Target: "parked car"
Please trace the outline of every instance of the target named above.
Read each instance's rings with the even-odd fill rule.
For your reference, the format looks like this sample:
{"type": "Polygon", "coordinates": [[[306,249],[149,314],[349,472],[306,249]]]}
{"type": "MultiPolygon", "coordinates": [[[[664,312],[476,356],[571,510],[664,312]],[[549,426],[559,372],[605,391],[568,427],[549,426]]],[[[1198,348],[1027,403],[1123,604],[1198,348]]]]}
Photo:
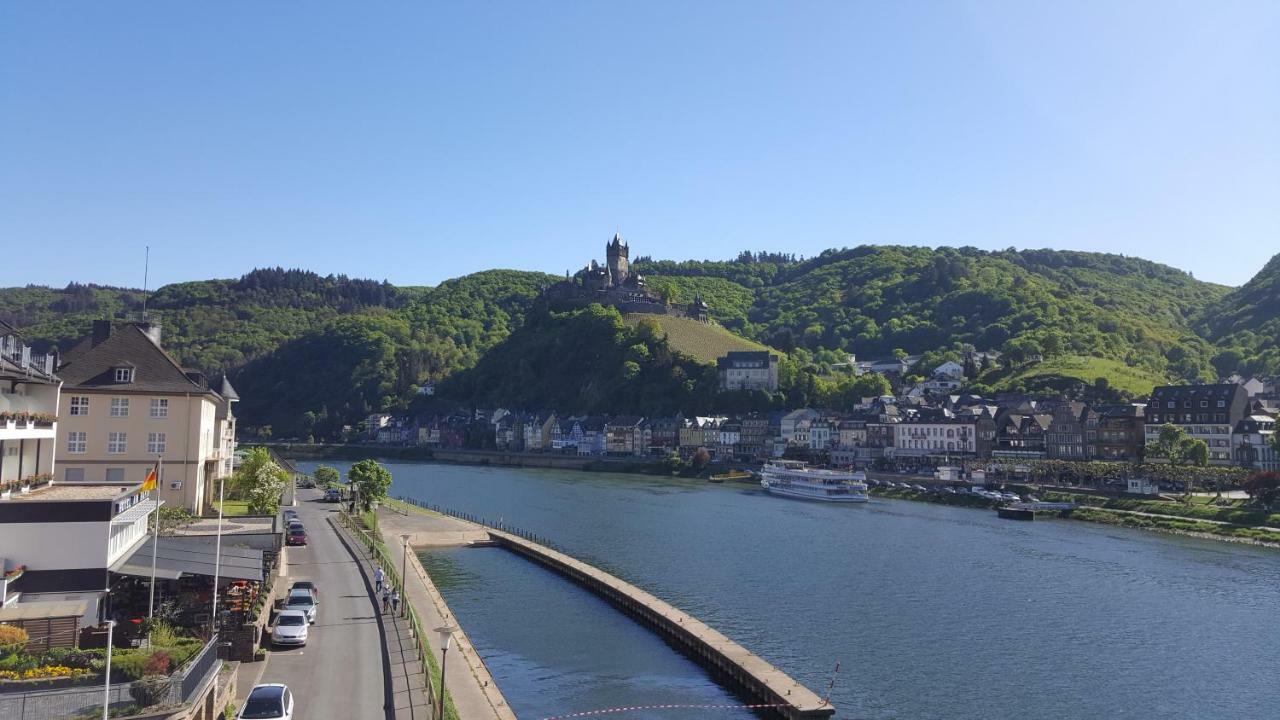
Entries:
{"type": "Polygon", "coordinates": [[[238,720],[292,720],[293,716],[294,704],[292,694],[287,686],[283,684],[264,684],[256,686],[252,689],[238,715],[238,720]]]}
{"type": "Polygon", "coordinates": [[[307,545],[307,535],[305,529],[299,526],[288,528],[286,535],[286,545],[295,546],[303,546],[307,545]]]}
{"type": "Polygon", "coordinates": [[[305,611],[294,609],[287,609],[279,613],[271,633],[272,644],[276,646],[304,646],[308,638],[309,622],[305,611]]]}
{"type": "Polygon", "coordinates": [[[339,490],[334,488],[330,488],[325,491],[323,499],[326,502],[341,502],[341,494],[339,490]]]}
{"type": "Polygon", "coordinates": [[[284,604],[283,611],[294,610],[302,611],[305,615],[309,623],[315,623],[318,607],[318,603],[315,597],[310,590],[297,590],[291,591],[284,604]]]}
{"type": "Polygon", "coordinates": [[[319,603],[319,592],[317,587],[313,581],[305,580],[300,580],[293,583],[290,588],[290,594],[295,591],[300,590],[310,591],[319,603]]]}
{"type": "Polygon", "coordinates": [[[928,490],[924,486],[917,484],[911,486],[911,489],[915,490],[918,492],[925,492],[928,490]]]}
{"type": "Polygon", "coordinates": [[[1012,493],[1004,493],[1001,495],[1001,499],[1007,501],[1016,502],[1020,501],[1019,495],[1012,493]]]}

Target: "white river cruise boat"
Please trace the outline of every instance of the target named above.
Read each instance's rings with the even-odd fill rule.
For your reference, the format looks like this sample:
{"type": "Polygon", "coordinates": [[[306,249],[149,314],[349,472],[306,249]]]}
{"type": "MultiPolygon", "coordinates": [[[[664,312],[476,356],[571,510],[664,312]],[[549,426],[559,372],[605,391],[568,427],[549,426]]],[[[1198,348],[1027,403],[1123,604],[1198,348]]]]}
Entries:
{"type": "Polygon", "coordinates": [[[777,460],[766,463],[761,472],[761,485],[769,493],[793,498],[832,502],[868,502],[866,478],[865,473],[810,468],[800,461],[777,460]]]}

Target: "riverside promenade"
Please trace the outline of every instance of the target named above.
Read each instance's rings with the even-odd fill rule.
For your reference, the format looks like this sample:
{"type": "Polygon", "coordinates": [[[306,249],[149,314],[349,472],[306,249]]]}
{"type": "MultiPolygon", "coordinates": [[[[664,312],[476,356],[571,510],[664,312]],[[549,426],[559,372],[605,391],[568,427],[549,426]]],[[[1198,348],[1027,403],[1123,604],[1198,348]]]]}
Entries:
{"type": "Polygon", "coordinates": [[[449,624],[457,628],[445,667],[447,692],[460,720],[517,720],[515,715],[468,637],[418,559],[414,548],[457,546],[489,541],[488,533],[481,526],[400,503],[390,502],[377,509],[379,530],[390,557],[396,561],[395,572],[400,573],[402,562],[406,569],[405,595],[420,617],[435,664],[439,667],[442,657],[438,639],[429,629],[449,624]]]}
{"type": "Polygon", "coordinates": [[[831,717],[836,710],[831,704],[780,670],[696,618],[645,591],[595,567],[519,534],[435,513],[397,501],[379,510],[379,522],[389,549],[399,533],[410,534],[411,545],[455,544],[454,539],[465,536],[470,543],[494,544],[544,566],[585,587],[665,637],[705,666],[728,679],[753,698],[752,704],[772,711],[789,720],[805,720],[831,717]]]}

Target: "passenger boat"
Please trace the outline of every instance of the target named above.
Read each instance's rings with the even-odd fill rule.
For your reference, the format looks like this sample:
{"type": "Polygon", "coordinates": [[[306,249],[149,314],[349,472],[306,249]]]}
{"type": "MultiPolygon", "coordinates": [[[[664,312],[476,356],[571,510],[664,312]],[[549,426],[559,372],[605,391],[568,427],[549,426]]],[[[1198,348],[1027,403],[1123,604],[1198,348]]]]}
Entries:
{"type": "Polygon", "coordinates": [[[859,503],[868,501],[866,478],[865,473],[809,468],[802,461],[776,460],[765,464],[761,472],[761,486],[770,494],[794,498],[830,502],[850,502],[859,503]]]}

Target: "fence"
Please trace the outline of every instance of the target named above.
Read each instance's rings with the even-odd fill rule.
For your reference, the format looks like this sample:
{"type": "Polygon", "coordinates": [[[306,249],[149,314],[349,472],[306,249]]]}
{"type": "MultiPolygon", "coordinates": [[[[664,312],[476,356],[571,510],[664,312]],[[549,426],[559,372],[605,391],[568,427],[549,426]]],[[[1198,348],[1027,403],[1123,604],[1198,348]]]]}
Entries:
{"type": "MultiPolygon", "coordinates": [[[[95,719],[101,717],[104,692],[102,683],[91,686],[86,686],[19,693],[0,693],[0,720],[50,720],[56,718],[78,718],[95,719]]],[[[156,707],[175,707],[191,701],[195,695],[220,668],[216,650],[218,638],[214,636],[193,659],[168,677],[169,686],[165,697],[156,707]]],[[[111,684],[109,699],[112,708],[136,704],[132,694],[133,682],[111,684]]]]}
{"type": "Polygon", "coordinates": [[[400,496],[395,500],[423,509],[431,511],[515,535],[557,551],[569,554],[565,549],[553,540],[518,527],[509,525],[502,520],[495,522],[480,516],[462,512],[427,503],[411,498],[400,496]]]}
{"type": "MultiPolygon", "coordinates": [[[[424,627],[417,612],[410,601],[407,592],[401,592],[401,600],[409,622],[418,660],[427,671],[428,676],[425,691],[429,705],[432,709],[432,718],[437,703],[436,690],[440,685],[440,668],[426,640],[429,630],[424,627]]],[[[391,583],[400,587],[405,588],[398,569],[400,565],[388,554],[382,541],[364,528],[346,510],[338,513],[339,521],[343,526],[354,533],[362,546],[380,564],[391,583]]],[[[458,720],[457,710],[452,705],[447,688],[444,693],[445,701],[445,720],[458,720]]],[[[1,716],[0,720],[7,720],[1,716]]]]}

